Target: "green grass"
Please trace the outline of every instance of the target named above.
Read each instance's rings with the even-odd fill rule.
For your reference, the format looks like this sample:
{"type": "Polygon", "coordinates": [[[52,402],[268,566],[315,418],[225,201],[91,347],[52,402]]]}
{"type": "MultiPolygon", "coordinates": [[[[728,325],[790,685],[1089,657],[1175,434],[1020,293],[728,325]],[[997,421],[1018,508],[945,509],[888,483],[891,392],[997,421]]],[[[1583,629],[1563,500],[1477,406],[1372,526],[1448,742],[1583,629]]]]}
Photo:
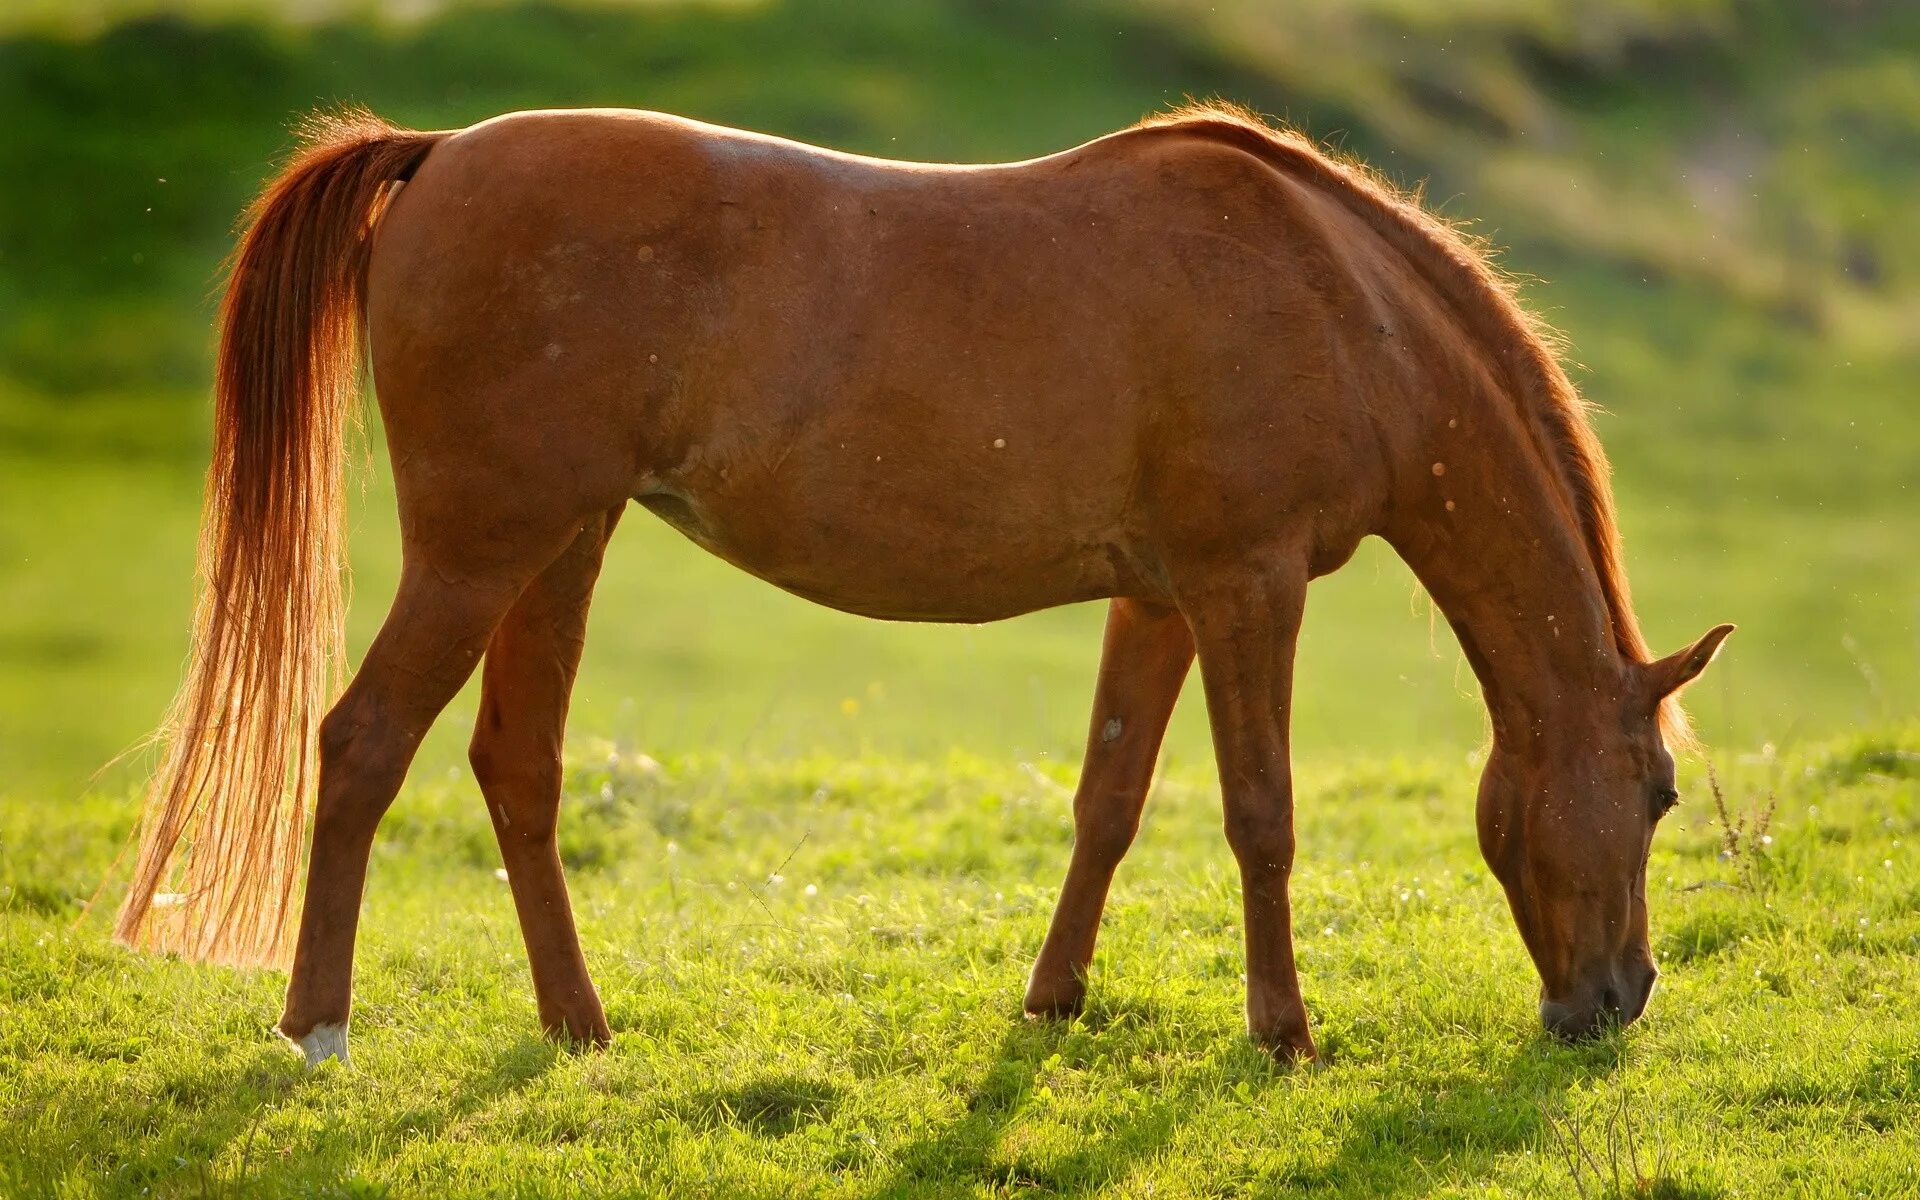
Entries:
{"type": "Polygon", "coordinates": [[[1243,1038],[1237,890],[1208,773],[1189,762],[1172,765],[1114,893],[1086,1016],[1068,1023],[1027,1023],[1018,1000],[1066,859],[1069,770],[956,755],[927,763],[829,755],[782,762],[687,754],[651,772],[627,749],[583,743],[569,780],[563,839],[588,950],[616,1036],[608,1052],[573,1056],[541,1042],[498,856],[470,781],[434,779],[402,796],[377,845],[363,930],[352,1067],[309,1074],[270,1032],[284,978],[143,958],[106,943],[101,915],[73,922],[129,821],[124,803],[12,811],[0,817],[0,1192],[69,1196],[702,1194],[720,1196],[1576,1196],[1560,1147],[1573,1129],[1602,1165],[1633,1145],[1649,1196],[1904,1196],[1920,1188],[1919,888],[1910,865],[1920,826],[1920,729],[1910,727],[1722,765],[1729,806],[1742,810],[1776,789],[1779,811],[1744,888],[1697,770],[1657,843],[1648,878],[1663,982],[1645,1021],[1591,1045],[1568,1049],[1542,1037],[1532,1012],[1537,983],[1473,841],[1471,770],[1407,762],[1305,775],[1295,899],[1304,985],[1328,1066],[1277,1068],[1243,1038]]]}

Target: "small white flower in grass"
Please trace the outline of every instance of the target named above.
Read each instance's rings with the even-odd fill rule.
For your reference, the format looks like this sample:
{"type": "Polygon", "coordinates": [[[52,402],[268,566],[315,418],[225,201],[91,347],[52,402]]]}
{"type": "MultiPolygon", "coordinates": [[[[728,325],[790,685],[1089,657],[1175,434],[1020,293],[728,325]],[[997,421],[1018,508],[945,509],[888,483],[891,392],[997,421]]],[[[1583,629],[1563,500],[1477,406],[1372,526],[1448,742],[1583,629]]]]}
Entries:
{"type": "Polygon", "coordinates": [[[666,845],[665,849],[667,854],[672,855],[678,855],[679,849],[677,842],[669,841],[666,845]]]}
{"type": "Polygon", "coordinates": [[[778,886],[784,883],[784,875],[775,872],[768,877],[768,886],[778,886]]]}
{"type": "Polygon", "coordinates": [[[498,880],[503,881],[507,881],[509,877],[507,870],[504,867],[498,868],[494,871],[494,877],[498,880]]]}
{"type": "Polygon", "coordinates": [[[816,885],[809,883],[804,889],[804,894],[809,897],[818,895],[818,890],[816,885]]]}

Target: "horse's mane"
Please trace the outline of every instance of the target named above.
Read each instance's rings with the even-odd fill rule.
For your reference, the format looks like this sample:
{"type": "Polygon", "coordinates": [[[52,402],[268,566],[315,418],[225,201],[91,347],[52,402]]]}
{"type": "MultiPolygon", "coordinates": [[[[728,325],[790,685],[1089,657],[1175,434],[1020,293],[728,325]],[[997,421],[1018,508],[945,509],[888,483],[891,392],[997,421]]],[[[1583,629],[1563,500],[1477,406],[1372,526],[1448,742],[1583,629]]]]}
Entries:
{"type": "MultiPolygon", "coordinates": [[[[1496,266],[1491,246],[1425,209],[1418,193],[1403,190],[1363,163],[1323,149],[1295,130],[1271,125],[1255,113],[1235,105],[1212,101],[1190,104],[1142,120],[1140,128],[1173,127],[1214,136],[1247,149],[1338,200],[1402,255],[1494,354],[1496,365],[1507,374],[1522,423],[1560,483],[1606,602],[1617,649],[1632,662],[1647,663],[1653,658],[1634,614],[1609,482],[1610,468],[1582,400],[1560,363],[1560,335],[1520,303],[1513,280],[1496,266]]],[[[1662,702],[1659,718],[1662,734],[1675,747],[1691,743],[1689,724],[1679,704],[1670,698],[1662,702]]]]}

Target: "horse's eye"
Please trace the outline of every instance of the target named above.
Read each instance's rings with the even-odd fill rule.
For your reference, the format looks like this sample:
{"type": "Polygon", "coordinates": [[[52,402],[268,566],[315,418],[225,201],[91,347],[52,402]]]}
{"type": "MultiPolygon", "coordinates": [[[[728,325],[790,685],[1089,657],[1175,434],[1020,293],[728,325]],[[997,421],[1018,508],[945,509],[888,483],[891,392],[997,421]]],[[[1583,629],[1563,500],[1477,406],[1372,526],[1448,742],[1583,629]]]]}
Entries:
{"type": "Polygon", "coordinates": [[[1669,786],[1663,786],[1656,789],[1654,796],[1654,816],[1656,820],[1664,816],[1679,803],[1679,794],[1676,788],[1669,786]]]}

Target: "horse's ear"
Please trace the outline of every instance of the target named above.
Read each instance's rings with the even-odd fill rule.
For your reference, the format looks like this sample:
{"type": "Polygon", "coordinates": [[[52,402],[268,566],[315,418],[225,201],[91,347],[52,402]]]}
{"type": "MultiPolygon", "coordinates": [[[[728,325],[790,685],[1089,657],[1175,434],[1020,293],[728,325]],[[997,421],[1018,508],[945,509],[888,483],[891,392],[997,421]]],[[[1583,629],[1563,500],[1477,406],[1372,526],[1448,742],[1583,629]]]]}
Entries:
{"type": "Polygon", "coordinates": [[[1716,626],[1691,645],[1671,655],[1646,665],[1644,670],[1651,697],[1656,703],[1688,684],[1706,668],[1716,655],[1725,639],[1737,628],[1731,623],[1716,626]]]}

